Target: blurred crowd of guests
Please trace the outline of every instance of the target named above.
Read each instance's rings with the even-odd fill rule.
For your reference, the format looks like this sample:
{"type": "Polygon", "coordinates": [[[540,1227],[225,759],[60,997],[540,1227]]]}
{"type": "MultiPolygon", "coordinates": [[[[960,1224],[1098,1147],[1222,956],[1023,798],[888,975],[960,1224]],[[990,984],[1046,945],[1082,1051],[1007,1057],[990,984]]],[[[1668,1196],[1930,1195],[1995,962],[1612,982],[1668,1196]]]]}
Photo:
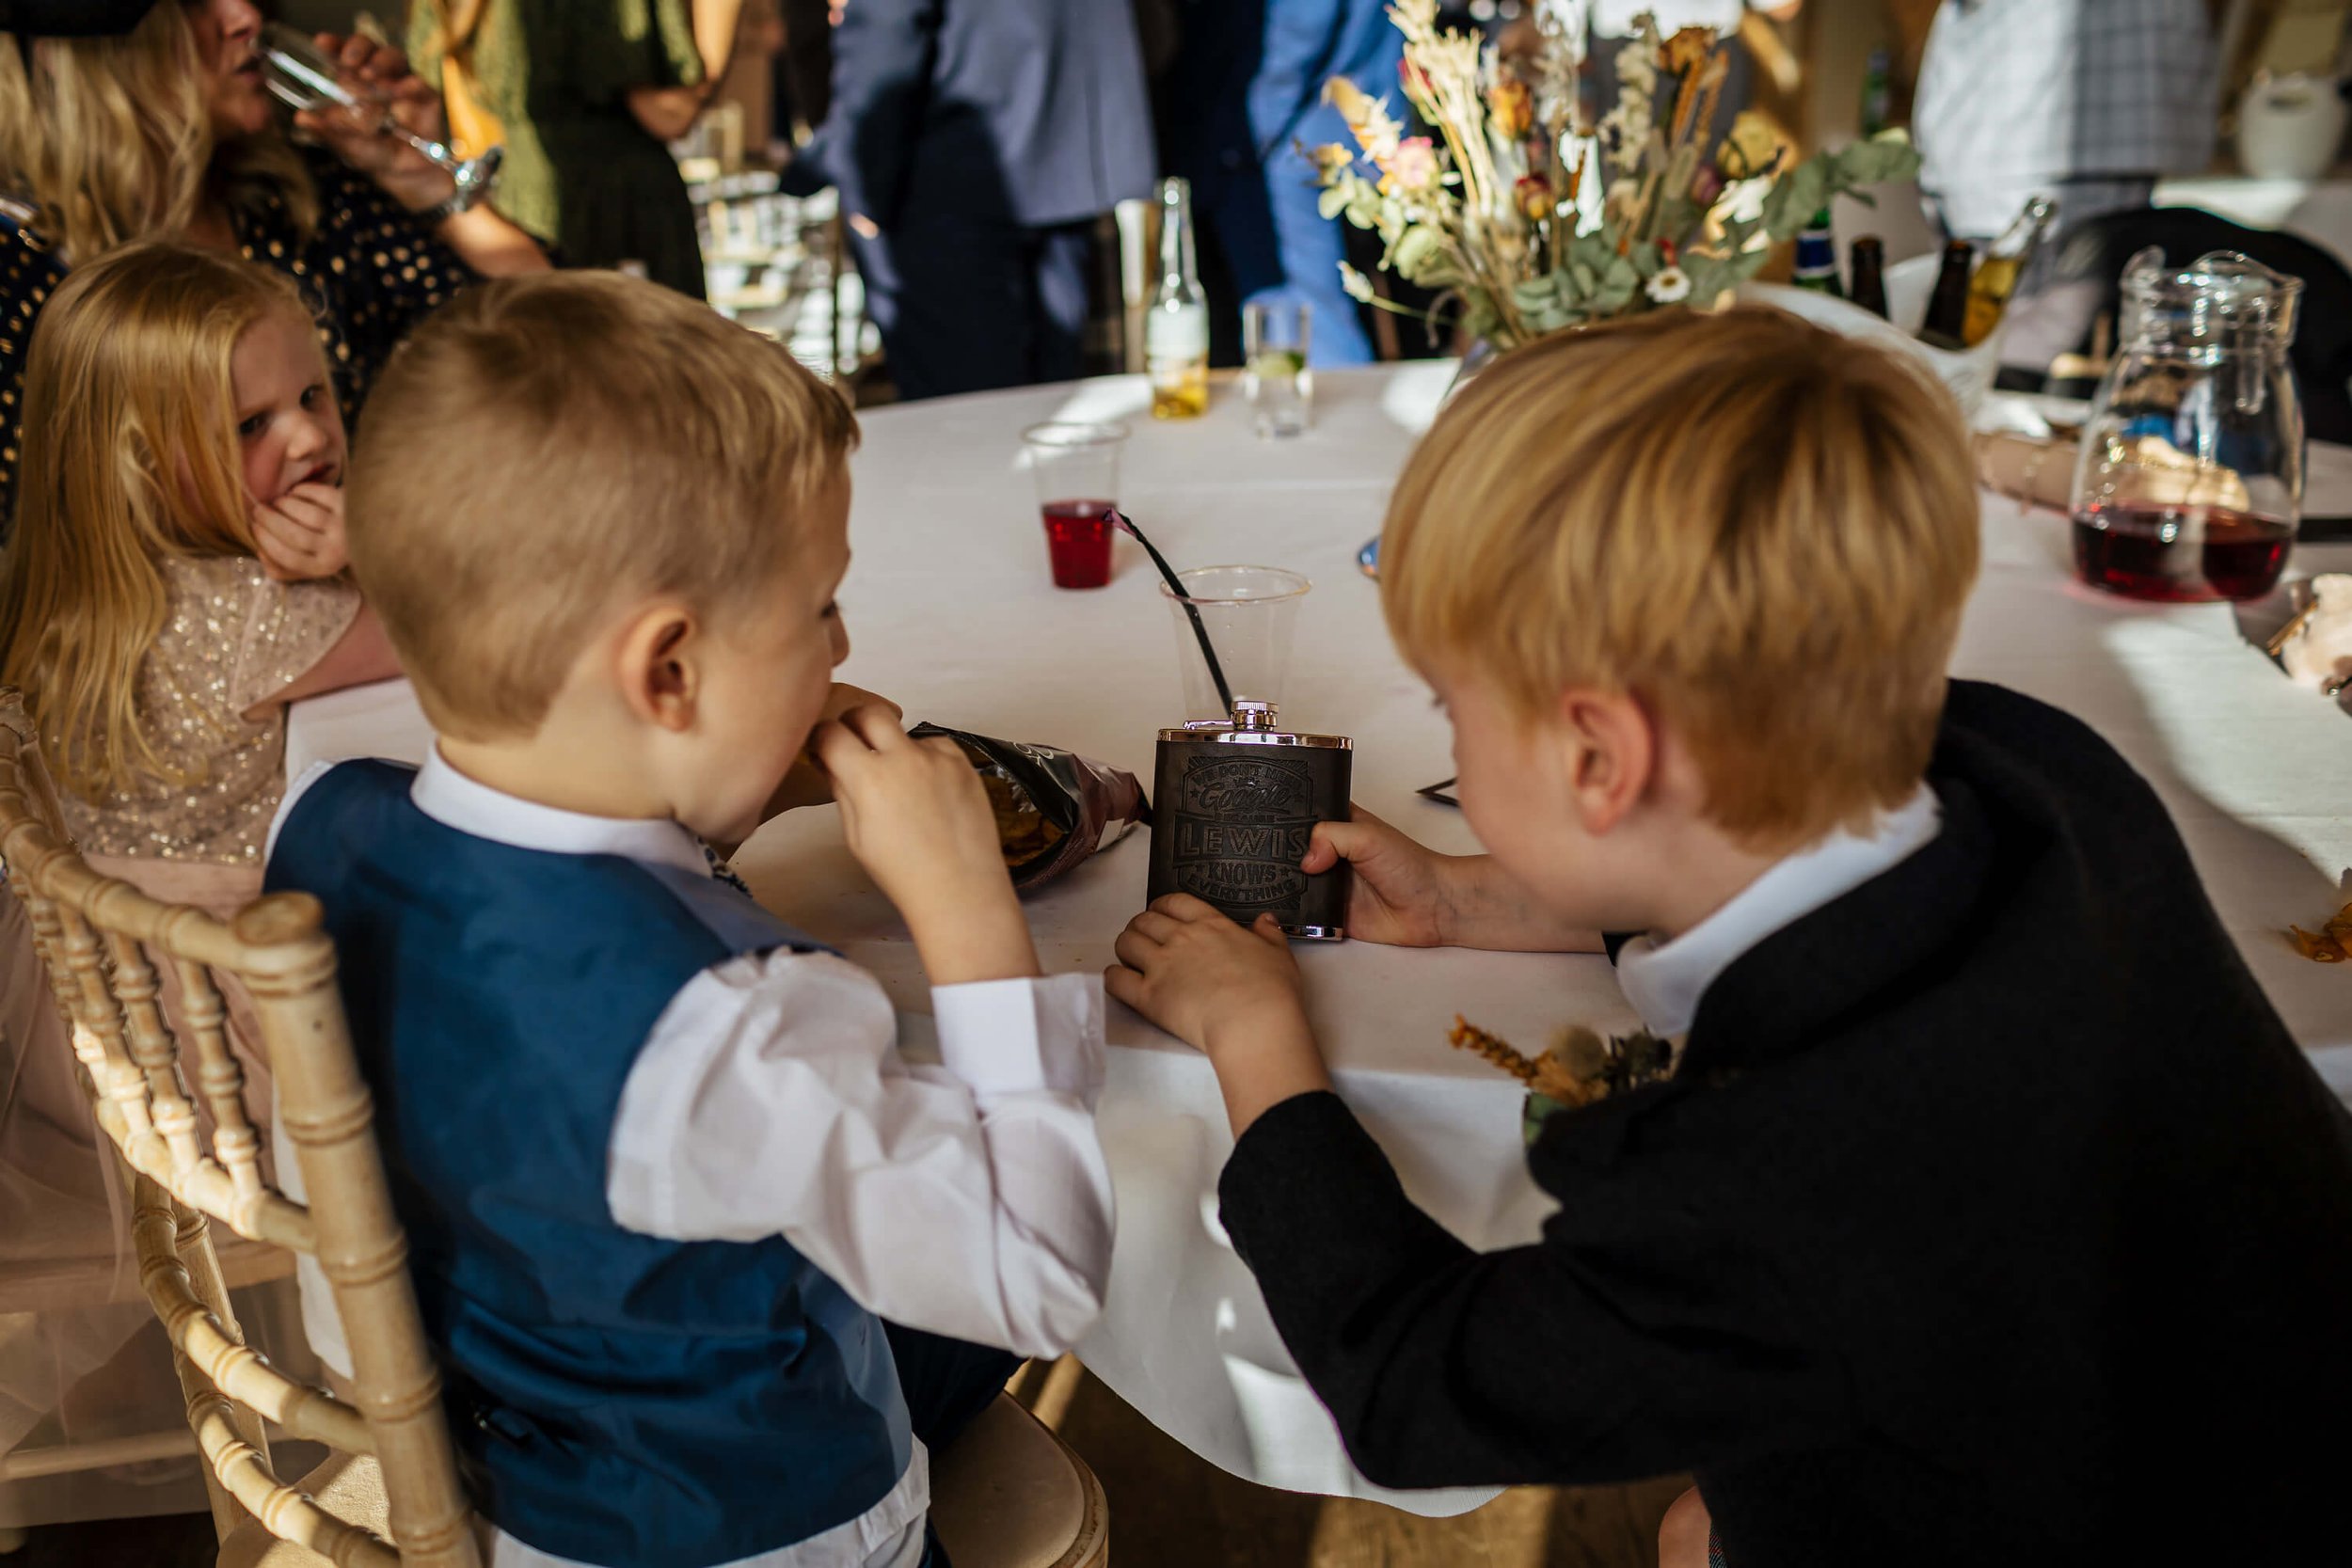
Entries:
{"type": "MultiPolygon", "coordinates": [[[[786,29],[797,40],[830,38],[830,52],[788,49],[778,86],[814,132],[786,177],[792,190],[840,187],[857,260],[899,394],[911,399],[1075,376],[1093,286],[1097,217],[1169,174],[1190,181],[1202,284],[1211,301],[1212,363],[1238,363],[1240,306],[1249,301],[1296,301],[1312,313],[1312,361],[1340,366],[1375,358],[1374,317],[1341,290],[1340,263],[1363,237],[1319,214],[1313,174],[1298,150],[1346,135],[1321,88],[1335,74],[1377,89],[1397,79],[1402,40],[1375,0],[786,0],[786,29]]],[[[2115,210],[2145,206],[2159,174],[2201,169],[2213,154],[2219,68],[2209,0],[1923,0],[1903,8],[1930,30],[1912,125],[1924,151],[1927,212],[1947,234],[1981,241],[1999,231],[2035,192],[2057,195],[2067,228],[2115,210]]],[[[1713,25],[1731,40],[1732,77],[1720,111],[1726,122],[1756,87],[1757,41],[1797,16],[1804,0],[1592,0],[1586,90],[1602,108],[1613,94],[1614,55],[1641,11],[1654,12],[1661,28],[1713,25]]],[[[1458,16],[1464,25],[1531,26],[1528,6],[1488,6],[1458,16]]]]}

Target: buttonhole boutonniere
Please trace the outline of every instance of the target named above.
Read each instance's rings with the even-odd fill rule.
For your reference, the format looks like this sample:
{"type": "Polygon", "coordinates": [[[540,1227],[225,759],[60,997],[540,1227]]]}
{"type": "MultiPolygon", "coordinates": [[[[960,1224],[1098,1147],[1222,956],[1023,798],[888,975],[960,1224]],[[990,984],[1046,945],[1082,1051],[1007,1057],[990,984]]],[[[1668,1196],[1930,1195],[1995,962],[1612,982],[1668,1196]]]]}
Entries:
{"type": "Polygon", "coordinates": [[[1524,1083],[1529,1091],[1523,1124],[1526,1138],[1532,1143],[1544,1119],[1554,1111],[1579,1108],[1625,1090],[1672,1078],[1678,1061],[1678,1051],[1671,1042],[1642,1029],[1627,1036],[1603,1037],[1590,1029],[1572,1025],[1556,1030],[1548,1050],[1533,1058],[1457,1015],[1448,1041],[1454,1048],[1471,1052],[1524,1083]]]}

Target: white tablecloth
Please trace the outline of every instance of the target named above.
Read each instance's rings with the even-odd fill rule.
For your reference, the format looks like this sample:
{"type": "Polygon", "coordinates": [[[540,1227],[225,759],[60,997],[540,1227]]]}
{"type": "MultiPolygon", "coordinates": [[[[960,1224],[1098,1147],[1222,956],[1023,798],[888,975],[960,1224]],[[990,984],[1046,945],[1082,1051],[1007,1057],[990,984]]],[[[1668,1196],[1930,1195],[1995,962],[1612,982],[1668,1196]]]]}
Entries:
{"type": "MultiPolygon", "coordinates": [[[[1309,574],[1284,721],[1356,737],[1356,799],[1444,850],[1473,847],[1458,813],[1413,794],[1452,772],[1446,723],[1386,640],[1374,586],[1355,571],[1355,549],[1377,531],[1390,483],[1452,373],[1450,363],[1318,375],[1318,428],[1289,443],[1258,442],[1231,388],[1200,422],[1153,424],[1141,382],[1127,378],[934,402],[868,414],[856,467],[852,569],[841,598],[855,650],[843,676],[903,701],[910,716],[1009,737],[1051,740],[1151,776],[1155,728],[1183,717],[1172,622],[1141,553],[1122,541],[1113,584],[1097,592],[1053,590],[1018,431],[1051,417],[1130,419],[1124,500],[1176,564],[1271,563],[1309,574]]],[[[2070,582],[2062,521],[1987,501],[1987,565],[1963,637],[1958,671],[2018,687],[2084,715],[2149,775],[2173,810],[2224,918],[2280,1011],[2340,1090],[2352,1087],[2352,973],[2300,960],[2279,932],[2333,912],[2352,853],[2352,718],[2278,674],[2228,606],[2146,608],[2101,598],[2070,582]]],[[[1214,1187],[1231,1139],[1206,1063],[1114,1005],[1112,1079],[1101,1111],[1120,1211],[1110,1305],[1080,1354],[1091,1370],[1163,1429],[1226,1469],[1272,1485],[1391,1499],[1429,1514],[1474,1506],[1484,1492],[1390,1496],[1358,1479],[1272,1332],[1255,1286],[1216,1232],[1214,1187]]],[[[1469,1243],[1486,1248],[1532,1240],[1546,1208],[1520,1163],[1518,1085],[1443,1044],[1455,1011],[1530,1047],[1568,1021],[1622,1030],[1635,1022],[1602,958],[1405,951],[1353,944],[1300,948],[1312,1010],[1341,1088],[1395,1160],[1410,1192],[1469,1243]]],[[[824,809],[771,824],[737,858],[761,900],[875,972],[905,1013],[923,1014],[929,998],[903,928],[843,848],[835,815],[824,809]]],[[[1098,971],[1144,893],[1146,846],[1139,833],[1028,904],[1043,962],[1054,971],[1098,971]]],[[[290,726],[290,764],[362,752],[419,757],[427,740],[412,700],[397,682],[301,704],[290,726]]],[[[2301,556],[2296,570],[2352,569],[2352,548],[2301,556]]]]}

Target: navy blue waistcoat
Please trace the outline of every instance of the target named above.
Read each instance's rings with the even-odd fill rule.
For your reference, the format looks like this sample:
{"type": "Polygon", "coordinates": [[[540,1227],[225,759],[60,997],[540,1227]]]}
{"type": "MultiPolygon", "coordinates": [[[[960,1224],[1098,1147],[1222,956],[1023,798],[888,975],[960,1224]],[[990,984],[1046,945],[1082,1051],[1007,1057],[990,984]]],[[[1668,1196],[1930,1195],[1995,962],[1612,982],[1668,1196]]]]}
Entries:
{"type": "Polygon", "coordinates": [[[912,1457],[906,1408],[881,1323],[785,1241],[675,1243],[621,1229],[607,1208],[608,1150],[624,1083],[660,1013],[698,973],[740,953],[815,946],[734,891],[694,873],[612,856],[554,854],[501,845],[435,822],[410,801],[411,769],[371,761],[339,766],[313,784],[282,825],[265,883],[319,896],[340,954],[342,990],[400,1219],[407,1230],[423,1320],[447,1373],[453,1427],[478,1505],[503,1529],[540,1550],[605,1568],[704,1568],[798,1542],[865,1513],[895,1486],[912,1457]]]}

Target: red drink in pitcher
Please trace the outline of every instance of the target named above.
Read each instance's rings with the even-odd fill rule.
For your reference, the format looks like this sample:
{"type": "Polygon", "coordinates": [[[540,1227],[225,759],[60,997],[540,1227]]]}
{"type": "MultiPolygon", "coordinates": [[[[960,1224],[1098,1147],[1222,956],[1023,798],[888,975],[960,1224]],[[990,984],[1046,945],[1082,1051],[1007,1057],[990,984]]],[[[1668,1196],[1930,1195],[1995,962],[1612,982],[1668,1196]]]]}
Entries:
{"type": "Polygon", "coordinates": [[[2276,586],[2283,571],[2295,531],[2293,523],[2217,505],[2158,505],[2093,506],[2076,514],[2073,523],[2074,558],[2078,575],[2090,585],[2127,597],[2162,602],[2260,599],[2276,586]]]}
{"type": "Polygon", "coordinates": [[[1041,509],[1047,540],[1053,581],[1057,588],[1087,589],[1104,587],[1109,581],[1114,527],[1110,519],[1113,503],[1086,499],[1045,501],[1041,509]]]}

